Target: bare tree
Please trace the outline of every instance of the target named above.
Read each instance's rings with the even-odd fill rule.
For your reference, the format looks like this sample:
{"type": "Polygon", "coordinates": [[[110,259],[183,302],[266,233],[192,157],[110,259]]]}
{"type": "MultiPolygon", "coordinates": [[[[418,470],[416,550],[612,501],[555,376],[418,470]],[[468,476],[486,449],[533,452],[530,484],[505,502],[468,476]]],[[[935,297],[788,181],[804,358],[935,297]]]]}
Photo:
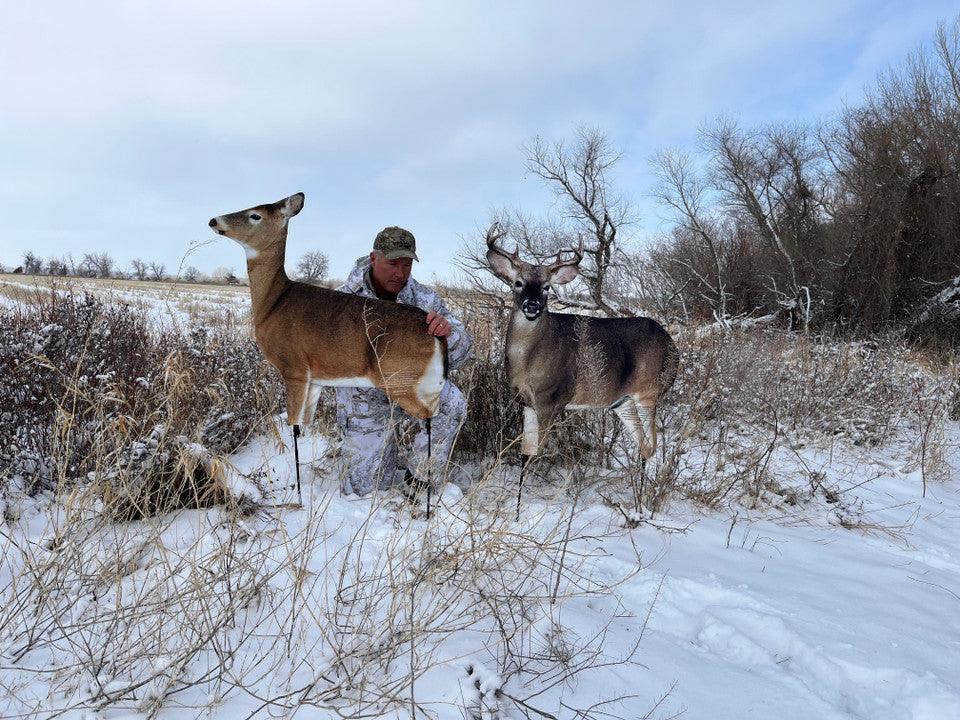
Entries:
{"type": "Polygon", "coordinates": [[[47,273],[56,276],[63,276],[67,275],[67,265],[65,261],[55,257],[50,257],[47,262],[47,273]]]}
{"type": "Polygon", "coordinates": [[[831,238],[835,250],[833,313],[840,318],[855,318],[856,324],[870,331],[911,315],[960,275],[960,49],[960,17],[938,28],[932,47],[918,49],[900,65],[880,77],[862,105],[845,108],[838,121],[821,130],[819,140],[837,180],[829,209],[831,238]]]}
{"type": "Polygon", "coordinates": [[[192,265],[186,267],[182,272],[182,278],[187,282],[197,282],[200,277],[200,273],[199,269],[192,265]]]}
{"type": "Polygon", "coordinates": [[[77,274],[81,277],[96,277],[96,263],[93,254],[89,253],[84,253],[80,261],[77,265],[77,274]]]}
{"type": "Polygon", "coordinates": [[[113,258],[107,253],[103,252],[104,253],[98,253],[93,256],[94,258],[97,276],[101,278],[109,278],[112,273],[114,262],[113,258]]]}
{"type": "Polygon", "coordinates": [[[811,262],[820,256],[819,227],[821,201],[814,189],[812,173],[819,156],[810,144],[805,129],[776,127],[761,131],[743,131],[732,120],[720,119],[703,133],[712,159],[710,176],[723,208],[734,218],[750,228],[769,248],[771,258],[779,258],[777,272],[770,274],[770,289],[780,305],[796,314],[806,330],[810,317],[811,262]]]}
{"type": "Polygon", "coordinates": [[[148,264],[141,259],[137,258],[131,261],[132,273],[134,278],[141,281],[146,280],[148,273],[148,264]]]}
{"type": "Polygon", "coordinates": [[[301,257],[296,266],[297,274],[300,280],[311,283],[320,283],[327,275],[329,268],[329,261],[327,257],[324,253],[317,251],[309,251],[301,257]]]}
{"type": "Polygon", "coordinates": [[[26,274],[41,274],[43,262],[40,257],[31,251],[26,251],[23,256],[23,272],[26,274]]]}
{"type": "MultiPolygon", "coordinates": [[[[715,318],[724,323],[728,315],[726,280],[721,255],[721,240],[718,236],[721,225],[706,209],[708,187],[695,170],[689,157],[680,153],[660,152],[654,160],[659,183],[654,194],[663,204],[672,210],[678,226],[674,234],[676,250],[685,243],[706,251],[707,267],[694,261],[695,252],[674,252],[670,263],[665,263],[662,271],[673,285],[693,286],[698,294],[710,307],[715,318]],[[672,264],[680,266],[680,272],[675,275],[669,273],[672,264]]],[[[661,255],[672,254],[662,250],[661,255]]]]}
{"type": "Polygon", "coordinates": [[[166,276],[166,272],[165,265],[155,261],[151,261],[149,264],[149,276],[151,280],[158,281],[164,280],[166,276]]]}
{"type": "Polygon", "coordinates": [[[111,276],[114,262],[108,253],[84,253],[83,258],[78,267],[78,274],[84,277],[94,277],[107,278],[111,276]]]}
{"type": "Polygon", "coordinates": [[[821,281],[830,268],[827,263],[828,235],[825,229],[832,195],[822,153],[814,146],[806,129],[778,127],[747,131],[722,118],[701,131],[707,167],[698,170],[688,156],[674,152],[661,152],[654,160],[659,181],[654,194],[670,209],[676,224],[670,235],[652,250],[653,272],[666,277],[668,286],[683,287],[681,303],[694,306],[694,317],[702,314],[695,307],[706,301],[712,315],[724,322],[729,315],[759,311],[780,315],[788,327],[809,328],[813,296],[829,294],[821,281]]]}
{"type": "Polygon", "coordinates": [[[573,222],[573,233],[586,233],[592,241],[585,248],[585,255],[589,262],[582,267],[581,274],[590,292],[591,299],[597,308],[609,315],[632,314],[617,305],[609,296],[609,281],[618,248],[618,231],[633,222],[633,213],[630,204],[613,190],[610,173],[620,158],[620,153],[613,148],[608,138],[597,128],[579,127],[576,132],[575,141],[569,145],[561,141],[551,144],[538,137],[525,148],[527,155],[527,169],[545,181],[557,197],[568,219],[573,222]]]}
{"type": "Polygon", "coordinates": [[[212,280],[219,282],[225,282],[229,276],[234,275],[233,270],[227,266],[217,266],[212,272],[210,276],[212,280]]]}

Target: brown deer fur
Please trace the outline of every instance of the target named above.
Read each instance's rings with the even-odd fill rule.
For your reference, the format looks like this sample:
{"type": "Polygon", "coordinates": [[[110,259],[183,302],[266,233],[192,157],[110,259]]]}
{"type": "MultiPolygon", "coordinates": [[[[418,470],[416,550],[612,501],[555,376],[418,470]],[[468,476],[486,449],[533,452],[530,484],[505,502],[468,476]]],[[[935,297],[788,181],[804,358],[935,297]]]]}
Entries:
{"type": "Polygon", "coordinates": [[[305,195],[298,193],[280,201],[212,218],[209,225],[218,233],[236,241],[246,249],[255,339],[268,361],[278,370],[284,381],[289,425],[298,425],[312,421],[321,386],[367,386],[379,388],[409,414],[422,420],[434,416],[447,372],[446,339],[427,334],[426,312],[416,307],[362,297],[288,279],[284,267],[288,220],[302,209],[305,195]]]}

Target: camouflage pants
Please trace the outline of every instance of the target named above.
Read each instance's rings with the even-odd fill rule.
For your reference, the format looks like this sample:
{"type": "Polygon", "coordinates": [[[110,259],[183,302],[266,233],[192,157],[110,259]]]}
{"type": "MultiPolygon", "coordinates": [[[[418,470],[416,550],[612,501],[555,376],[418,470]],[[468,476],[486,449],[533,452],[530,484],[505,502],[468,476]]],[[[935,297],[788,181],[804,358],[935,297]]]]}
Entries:
{"type": "MultiPolygon", "coordinates": [[[[418,480],[427,481],[427,435],[424,422],[413,418],[391,403],[383,392],[374,389],[336,388],[337,422],[343,438],[340,452],[342,492],[364,495],[375,489],[387,488],[394,484],[398,461],[402,461],[418,480]]],[[[443,479],[454,440],[466,414],[466,400],[458,388],[447,380],[441,392],[438,412],[432,419],[431,477],[435,487],[443,479]]]]}

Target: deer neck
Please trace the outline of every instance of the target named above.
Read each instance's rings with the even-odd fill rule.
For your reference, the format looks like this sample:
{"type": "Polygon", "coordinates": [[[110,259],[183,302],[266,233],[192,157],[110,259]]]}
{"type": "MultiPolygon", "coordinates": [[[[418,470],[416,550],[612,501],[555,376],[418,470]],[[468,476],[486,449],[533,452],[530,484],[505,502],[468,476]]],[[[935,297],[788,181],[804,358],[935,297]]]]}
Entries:
{"type": "Polygon", "coordinates": [[[284,270],[286,231],[285,228],[281,237],[266,250],[248,256],[247,266],[251,296],[251,312],[254,325],[258,325],[270,314],[281,295],[287,290],[291,283],[284,270]]]}
{"type": "Polygon", "coordinates": [[[522,341],[534,340],[542,336],[547,332],[550,325],[549,313],[545,309],[536,320],[528,320],[524,315],[520,308],[516,307],[512,310],[509,332],[511,338],[522,341]]]}
{"type": "Polygon", "coordinates": [[[535,320],[528,320],[519,308],[514,308],[511,316],[506,339],[507,359],[512,371],[519,371],[524,364],[522,360],[528,357],[531,349],[537,346],[542,346],[544,340],[548,340],[553,324],[553,319],[546,310],[535,320]]]}
{"type": "Polygon", "coordinates": [[[535,320],[528,320],[519,308],[515,308],[512,313],[506,339],[505,357],[507,374],[512,386],[520,395],[525,404],[534,407],[539,396],[538,389],[543,383],[543,377],[550,377],[554,356],[555,337],[553,337],[556,320],[546,310],[535,320]]]}

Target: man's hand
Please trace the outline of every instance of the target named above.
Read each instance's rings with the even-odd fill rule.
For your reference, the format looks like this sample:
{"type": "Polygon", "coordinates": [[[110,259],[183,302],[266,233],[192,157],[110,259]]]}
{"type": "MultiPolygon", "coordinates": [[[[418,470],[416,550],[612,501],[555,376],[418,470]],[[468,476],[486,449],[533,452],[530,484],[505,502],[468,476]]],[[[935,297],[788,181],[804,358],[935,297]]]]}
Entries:
{"type": "Polygon", "coordinates": [[[426,318],[428,326],[428,333],[434,336],[441,337],[448,337],[451,332],[451,325],[444,317],[430,310],[426,318]]]}

